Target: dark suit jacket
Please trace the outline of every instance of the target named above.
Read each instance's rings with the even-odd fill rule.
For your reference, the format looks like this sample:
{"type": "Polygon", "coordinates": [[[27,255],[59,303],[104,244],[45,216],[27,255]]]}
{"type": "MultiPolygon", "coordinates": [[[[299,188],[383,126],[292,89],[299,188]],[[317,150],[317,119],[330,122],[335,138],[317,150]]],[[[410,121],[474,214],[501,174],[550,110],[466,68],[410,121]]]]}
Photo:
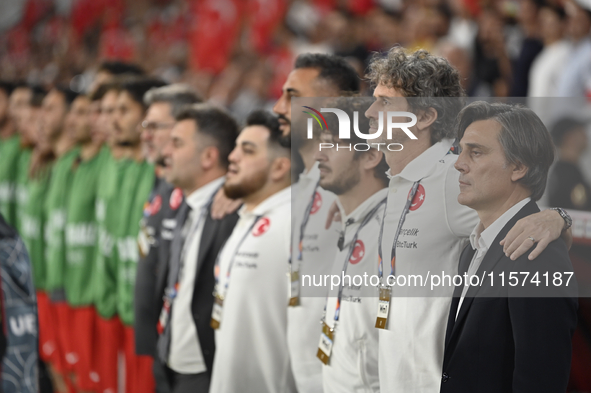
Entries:
{"type": "Polygon", "coordinates": [[[156,326],[163,304],[163,297],[168,269],[169,254],[171,241],[162,237],[162,232],[171,230],[163,227],[163,220],[173,221],[179,210],[178,205],[174,210],[170,204],[170,197],[174,187],[161,179],[157,179],[151,196],[148,201],[153,206],[155,198],[161,198],[160,208],[152,210],[152,213],[143,218],[148,231],[153,233],[154,244],[150,248],[148,254],[140,258],[137,269],[134,293],[134,323],[136,354],[154,356],[156,355],[156,344],[158,337],[156,326]]]}
{"type": "MultiPolygon", "coordinates": [[[[208,374],[211,375],[215,350],[215,341],[214,332],[210,325],[214,299],[213,294],[215,282],[214,275],[214,269],[217,256],[226,241],[230,236],[238,219],[238,215],[236,212],[219,220],[212,219],[208,209],[200,242],[198,254],[196,274],[192,304],[192,313],[208,374]]],[[[180,257],[182,238],[180,234],[188,215],[189,210],[186,205],[182,205],[177,216],[177,223],[171,248],[171,259],[180,257]]]]}
{"type": "MultiPolygon", "coordinates": [[[[577,288],[574,275],[570,281],[569,287],[546,287],[543,273],[549,271],[551,282],[554,272],[573,272],[565,243],[560,239],[552,242],[540,256],[533,261],[527,260],[528,252],[514,262],[505,256],[499,243],[518,220],[539,211],[535,202],[530,202],[521,209],[500,232],[486,254],[476,274],[480,277],[485,272],[494,274],[493,285],[488,278],[481,287],[470,287],[456,318],[462,287],[456,287],[447,326],[441,392],[481,393],[526,392],[564,393],[568,384],[571,356],[571,340],[577,321],[577,288]],[[530,283],[522,287],[523,275],[519,275],[519,286],[513,287],[507,283],[510,271],[519,272],[529,272],[531,278],[537,270],[543,285],[536,287],[530,283]],[[505,272],[505,285],[501,286],[499,273],[505,272]],[[520,297],[525,295],[539,297],[520,297]]],[[[474,254],[473,248],[469,244],[464,250],[460,258],[459,274],[466,272],[474,254]]]]}

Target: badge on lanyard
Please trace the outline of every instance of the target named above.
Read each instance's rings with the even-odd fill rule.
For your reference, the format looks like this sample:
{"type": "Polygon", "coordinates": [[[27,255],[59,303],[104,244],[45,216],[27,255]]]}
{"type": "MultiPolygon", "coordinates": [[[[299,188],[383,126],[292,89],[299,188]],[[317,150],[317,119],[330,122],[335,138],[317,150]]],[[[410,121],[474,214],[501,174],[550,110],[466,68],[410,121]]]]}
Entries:
{"type": "Polygon", "coordinates": [[[375,328],[386,329],[387,325],[387,321],[389,313],[389,309],[391,296],[391,292],[390,287],[386,286],[381,286],[379,289],[379,300],[378,305],[377,316],[375,326],[375,328]]]}
{"type": "Polygon", "coordinates": [[[299,272],[297,271],[292,271],[290,274],[290,292],[289,297],[290,295],[289,306],[293,307],[300,305],[299,298],[300,285],[299,272]]]}
{"type": "Polygon", "coordinates": [[[145,258],[149,252],[151,244],[150,237],[144,218],[140,223],[140,230],[138,236],[138,246],[140,254],[140,257],[145,258]]]}
{"type": "Polygon", "coordinates": [[[163,306],[159,318],[157,325],[157,330],[158,334],[162,334],[166,326],[168,319],[169,321],[169,317],[172,301],[176,297],[177,293],[178,287],[176,287],[166,291],[167,292],[163,298],[163,306]]]}
{"type": "Polygon", "coordinates": [[[212,313],[210,325],[212,329],[216,330],[220,327],[222,319],[223,307],[223,299],[221,296],[217,295],[215,297],[212,313]]]}
{"type": "Polygon", "coordinates": [[[323,323],[322,332],[320,338],[319,346],[317,356],[323,364],[328,365],[329,363],[333,345],[334,337],[334,329],[330,328],[324,321],[323,323]]]}

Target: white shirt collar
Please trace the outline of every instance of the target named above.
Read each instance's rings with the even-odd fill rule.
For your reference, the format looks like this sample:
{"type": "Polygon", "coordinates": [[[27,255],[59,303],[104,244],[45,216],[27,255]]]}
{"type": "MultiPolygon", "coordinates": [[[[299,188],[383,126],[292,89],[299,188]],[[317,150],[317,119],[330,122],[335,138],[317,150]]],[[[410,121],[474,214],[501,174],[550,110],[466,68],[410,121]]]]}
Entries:
{"type": "MultiPolygon", "coordinates": [[[[338,198],[336,200],[338,208],[341,213],[341,231],[343,231],[345,235],[343,244],[348,247],[357,229],[365,218],[378,203],[386,198],[388,193],[388,189],[384,188],[375,193],[367,199],[352,212],[347,216],[345,216],[343,208],[338,198]]],[[[381,221],[381,216],[378,217],[381,221]]]]}
{"type": "Polygon", "coordinates": [[[378,191],[371,196],[363,202],[352,212],[346,216],[344,213],[344,209],[338,198],[337,198],[336,202],[342,217],[341,222],[342,228],[344,228],[347,221],[352,220],[355,224],[360,223],[369,212],[382,200],[387,197],[388,191],[389,189],[385,188],[378,191]]]}
{"type": "Polygon", "coordinates": [[[489,249],[493,242],[500,232],[506,225],[526,204],[530,202],[531,198],[527,197],[514,205],[493,222],[488,228],[484,229],[483,225],[480,221],[470,235],[470,242],[473,249],[480,251],[486,251],[489,249]]]}
{"type": "Polygon", "coordinates": [[[315,161],[313,166],[307,171],[305,170],[301,173],[299,177],[300,181],[303,179],[306,179],[312,181],[316,181],[320,178],[319,163],[318,161],[315,161]]]}
{"type": "Polygon", "coordinates": [[[216,179],[199,188],[186,197],[186,201],[193,211],[197,211],[203,208],[209,201],[215,192],[221,187],[225,180],[224,176],[216,179]]]}

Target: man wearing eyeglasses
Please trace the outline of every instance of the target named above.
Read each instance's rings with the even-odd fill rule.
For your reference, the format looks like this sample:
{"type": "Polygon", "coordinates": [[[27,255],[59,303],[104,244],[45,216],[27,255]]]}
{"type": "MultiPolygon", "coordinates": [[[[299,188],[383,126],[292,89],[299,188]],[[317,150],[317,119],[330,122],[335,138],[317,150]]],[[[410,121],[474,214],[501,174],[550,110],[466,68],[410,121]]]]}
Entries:
{"type": "MultiPolygon", "coordinates": [[[[156,329],[159,313],[162,308],[162,296],[166,282],[170,243],[176,223],[175,216],[183,200],[182,191],[164,180],[167,169],[162,152],[170,137],[171,131],[175,123],[175,115],[186,105],[203,102],[198,94],[188,86],[179,84],[150,89],[144,97],[144,102],[148,107],[142,126],[141,141],[145,159],[155,165],[155,180],[153,189],[145,204],[138,237],[138,242],[140,249],[140,260],[137,268],[134,298],[134,308],[135,350],[137,355],[155,356],[158,335],[156,329]]],[[[159,392],[165,392],[169,389],[164,375],[155,370],[154,374],[159,392]]]]}

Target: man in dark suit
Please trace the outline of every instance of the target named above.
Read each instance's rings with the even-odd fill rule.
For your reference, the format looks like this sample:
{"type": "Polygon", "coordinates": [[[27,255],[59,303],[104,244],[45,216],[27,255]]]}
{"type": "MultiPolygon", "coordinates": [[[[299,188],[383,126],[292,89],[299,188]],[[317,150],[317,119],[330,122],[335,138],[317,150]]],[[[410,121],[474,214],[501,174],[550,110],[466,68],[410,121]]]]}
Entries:
{"type": "Polygon", "coordinates": [[[157,326],[160,335],[157,346],[157,358],[155,362],[155,374],[164,372],[170,386],[157,386],[158,393],[169,390],[174,393],[195,392],[208,392],[215,348],[214,333],[210,326],[210,319],[213,303],[212,295],[214,287],[214,267],[217,254],[231,233],[238,218],[236,213],[227,216],[220,220],[211,219],[210,209],[213,197],[223,185],[228,165],[228,155],[233,149],[238,132],[238,126],[232,117],[224,111],[208,104],[195,104],[180,111],[175,118],[177,122],[171,132],[171,141],[163,151],[167,167],[166,180],[183,190],[185,200],[177,215],[177,224],[173,234],[164,302],[157,326]]]}
{"type": "MultiPolygon", "coordinates": [[[[568,383],[571,355],[571,337],[576,326],[577,288],[570,262],[564,241],[559,239],[549,244],[535,261],[530,261],[525,255],[512,262],[499,243],[518,220],[540,211],[535,203],[544,193],[548,170],[554,158],[553,147],[549,134],[535,113],[529,109],[502,104],[477,102],[467,106],[459,115],[459,134],[461,153],[455,165],[460,174],[460,188],[459,203],[471,207],[478,213],[480,220],[460,258],[459,275],[485,277],[480,285],[473,283],[455,288],[447,327],[441,392],[565,392],[568,383]]],[[[530,238],[533,246],[536,239],[530,238]]]]}
{"type": "Polygon", "coordinates": [[[175,218],[182,201],[182,191],[166,181],[164,177],[166,170],[162,150],[170,138],[170,133],[175,123],[175,116],[183,106],[201,102],[201,98],[189,87],[178,83],[149,90],[144,97],[144,101],[148,108],[142,126],[142,139],[146,159],[155,165],[155,180],[153,189],[145,204],[138,237],[140,256],[136,274],[134,300],[134,325],[136,354],[155,357],[157,337],[156,326],[162,304],[162,299],[167,277],[170,245],[175,225],[175,218]]]}

